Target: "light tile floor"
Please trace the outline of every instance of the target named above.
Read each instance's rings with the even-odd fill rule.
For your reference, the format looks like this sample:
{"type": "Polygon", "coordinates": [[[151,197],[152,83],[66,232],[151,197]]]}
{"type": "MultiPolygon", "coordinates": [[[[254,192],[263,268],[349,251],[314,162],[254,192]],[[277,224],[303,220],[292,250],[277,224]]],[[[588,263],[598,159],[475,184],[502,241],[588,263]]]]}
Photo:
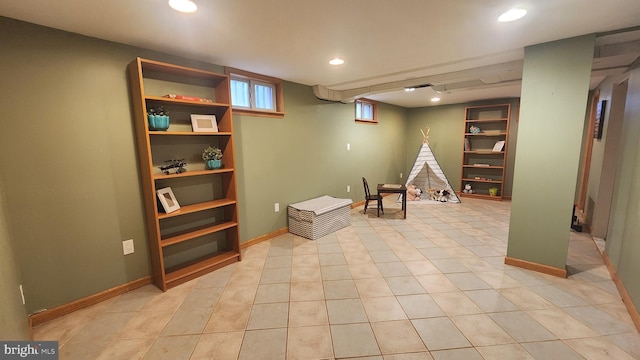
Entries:
{"type": "Polygon", "coordinates": [[[352,226],[314,241],[286,234],[245,249],[243,261],[216,271],[163,293],[153,286],[147,286],[34,328],[35,340],[59,340],[61,360],[116,359],[331,359],[344,358],[389,359],[563,359],[640,359],[640,338],[594,243],[588,234],[571,232],[568,259],[569,279],[562,279],[505,265],[510,203],[466,199],[460,204],[409,204],[407,220],[400,219],[399,205],[387,197],[384,217],[362,213],[362,207],[351,210],[352,226]]]}

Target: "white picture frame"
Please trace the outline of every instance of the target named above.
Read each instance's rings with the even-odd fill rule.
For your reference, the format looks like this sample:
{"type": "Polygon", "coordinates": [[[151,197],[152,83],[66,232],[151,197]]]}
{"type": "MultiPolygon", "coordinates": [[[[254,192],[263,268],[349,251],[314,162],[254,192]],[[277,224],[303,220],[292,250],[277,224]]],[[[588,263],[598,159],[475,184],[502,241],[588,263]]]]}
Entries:
{"type": "Polygon", "coordinates": [[[179,210],[180,206],[171,188],[167,187],[160,189],[156,190],[158,198],[164,209],[165,213],[170,213],[179,210]]]}
{"type": "Polygon", "coordinates": [[[215,115],[211,115],[191,114],[192,132],[218,132],[218,129],[215,115]]]}
{"type": "Polygon", "coordinates": [[[497,141],[494,146],[492,150],[494,152],[499,152],[503,151],[504,145],[505,145],[505,141],[503,140],[499,141],[497,141]]]}

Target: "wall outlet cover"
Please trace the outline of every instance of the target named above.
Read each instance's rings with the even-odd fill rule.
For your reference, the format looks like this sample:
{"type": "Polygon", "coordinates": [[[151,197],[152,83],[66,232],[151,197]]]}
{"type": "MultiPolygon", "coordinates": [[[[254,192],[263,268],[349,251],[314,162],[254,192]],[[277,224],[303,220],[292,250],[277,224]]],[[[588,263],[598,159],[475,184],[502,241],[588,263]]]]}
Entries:
{"type": "Polygon", "coordinates": [[[126,255],[134,253],[134,246],[133,239],[131,239],[123,241],[123,254],[126,255]]]}

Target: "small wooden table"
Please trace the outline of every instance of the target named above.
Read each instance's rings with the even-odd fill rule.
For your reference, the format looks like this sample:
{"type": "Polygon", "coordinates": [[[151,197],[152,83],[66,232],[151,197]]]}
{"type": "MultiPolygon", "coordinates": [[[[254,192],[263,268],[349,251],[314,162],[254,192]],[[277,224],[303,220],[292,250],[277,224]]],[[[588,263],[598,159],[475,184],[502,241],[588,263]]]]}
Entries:
{"type": "Polygon", "coordinates": [[[404,219],[406,219],[406,195],[407,189],[405,185],[397,184],[378,184],[377,189],[377,194],[388,193],[397,193],[402,194],[402,209],[404,213],[404,219]]]}

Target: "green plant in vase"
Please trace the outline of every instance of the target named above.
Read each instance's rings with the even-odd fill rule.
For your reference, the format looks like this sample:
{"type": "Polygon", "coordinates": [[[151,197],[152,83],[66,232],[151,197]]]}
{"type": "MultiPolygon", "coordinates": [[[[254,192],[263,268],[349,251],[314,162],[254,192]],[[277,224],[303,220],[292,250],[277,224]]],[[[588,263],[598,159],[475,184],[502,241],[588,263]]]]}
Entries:
{"type": "Polygon", "coordinates": [[[165,110],[163,106],[160,105],[156,106],[152,106],[148,108],[147,113],[147,117],[149,125],[149,130],[167,130],[169,127],[170,118],[169,117],[169,112],[165,110]]]}
{"type": "Polygon", "coordinates": [[[205,148],[202,154],[202,158],[205,162],[207,169],[218,169],[222,167],[221,159],[223,158],[222,150],[216,146],[209,146],[205,148]]]}

